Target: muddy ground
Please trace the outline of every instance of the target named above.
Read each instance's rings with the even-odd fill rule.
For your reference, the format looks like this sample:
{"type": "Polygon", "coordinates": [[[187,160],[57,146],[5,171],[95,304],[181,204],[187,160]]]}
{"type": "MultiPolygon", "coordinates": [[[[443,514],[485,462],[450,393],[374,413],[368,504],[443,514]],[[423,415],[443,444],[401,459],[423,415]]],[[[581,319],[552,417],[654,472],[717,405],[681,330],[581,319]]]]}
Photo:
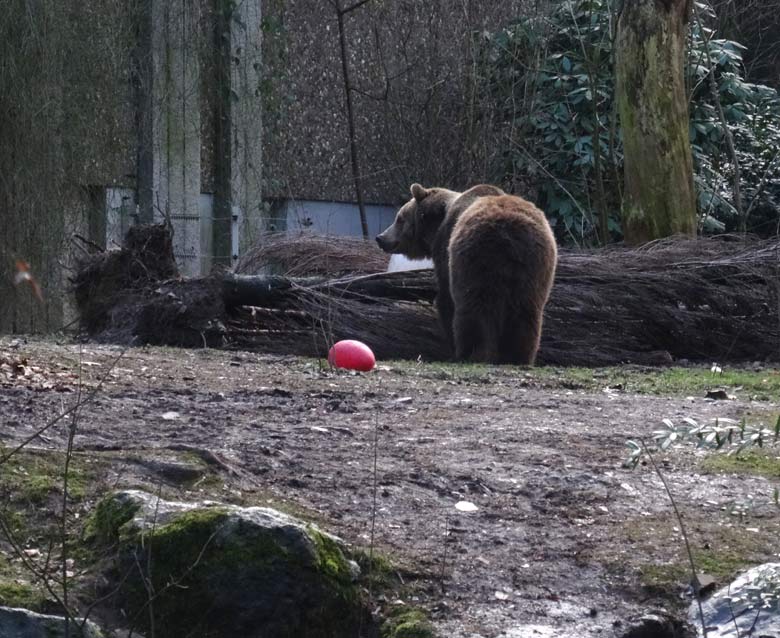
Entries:
{"type": "MultiPolygon", "coordinates": [[[[707,386],[723,381],[708,370],[675,373],[680,382],[657,394],[659,373],[631,370],[525,369],[383,361],[372,374],[333,372],[321,361],[238,352],[117,347],[3,339],[0,344],[0,440],[6,450],[28,438],[79,398],[91,397],[80,410],[74,444],[79,458],[106,461],[101,485],[154,486],[155,481],[182,498],[215,498],[249,504],[277,504],[305,514],[357,547],[369,548],[375,511],[374,547],[396,563],[406,585],[381,604],[413,604],[425,607],[440,635],[456,638],[542,636],[621,636],[634,617],[661,607],[677,613],[688,603],[680,529],[658,478],[646,463],[633,470],[622,467],[628,439],[651,436],[664,420],[736,418],[773,425],[778,413],[777,371],[758,367],[748,388],[725,384],[730,400],[705,400],[707,386]],[[212,478],[180,485],[165,461],[180,459],[183,451],[209,459],[212,478]],[[476,512],[463,512],[455,507],[462,500],[476,505],[476,512]]],[[[776,558],[780,516],[771,496],[777,481],[777,450],[737,472],[715,472],[708,453],[685,445],[658,454],[657,460],[682,510],[698,562],[721,583],[744,566],[776,558]]],[[[69,421],[63,420],[30,442],[30,447],[63,450],[69,421]]],[[[7,545],[0,545],[9,564],[15,560],[7,545]]],[[[45,542],[30,532],[27,544],[45,542]]]]}

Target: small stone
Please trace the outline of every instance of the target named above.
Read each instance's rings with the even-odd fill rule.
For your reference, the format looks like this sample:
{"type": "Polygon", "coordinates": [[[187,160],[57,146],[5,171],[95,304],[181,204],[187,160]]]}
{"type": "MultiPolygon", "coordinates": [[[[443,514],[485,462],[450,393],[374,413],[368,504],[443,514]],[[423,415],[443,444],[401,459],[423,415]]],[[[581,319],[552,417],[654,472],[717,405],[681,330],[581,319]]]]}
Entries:
{"type": "Polygon", "coordinates": [[[469,513],[478,511],[478,507],[474,504],[470,502],[466,501],[460,501],[454,506],[457,510],[462,512],[469,513]]]}

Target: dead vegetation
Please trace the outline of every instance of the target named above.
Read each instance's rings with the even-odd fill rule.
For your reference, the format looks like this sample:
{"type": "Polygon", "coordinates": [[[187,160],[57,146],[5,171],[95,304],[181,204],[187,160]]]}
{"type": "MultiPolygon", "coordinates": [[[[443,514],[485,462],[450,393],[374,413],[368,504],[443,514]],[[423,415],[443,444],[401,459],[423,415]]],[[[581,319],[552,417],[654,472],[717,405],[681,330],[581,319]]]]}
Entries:
{"type": "MultiPolygon", "coordinates": [[[[190,346],[204,344],[246,348],[265,352],[321,356],[336,339],[357,338],[369,344],[379,358],[441,360],[449,356],[439,334],[433,300],[437,291],[431,271],[382,273],[386,257],[371,242],[305,235],[301,237],[270,236],[238,265],[238,273],[187,281],[156,276],[174,271],[163,266],[166,242],[140,242],[136,235],[116,257],[100,255],[84,264],[74,284],[84,329],[98,339],[190,346]],[[115,263],[130,264],[136,274],[128,276],[115,263]]],[[[778,312],[780,277],[779,242],[744,240],[728,236],[715,239],[669,239],[631,250],[619,247],[597,251],[561,251],[553,294],[547,307],[539,362],[558,365],[665,364],[675,360],[718,361],[780,360],[780,320],[778,312]]]]}

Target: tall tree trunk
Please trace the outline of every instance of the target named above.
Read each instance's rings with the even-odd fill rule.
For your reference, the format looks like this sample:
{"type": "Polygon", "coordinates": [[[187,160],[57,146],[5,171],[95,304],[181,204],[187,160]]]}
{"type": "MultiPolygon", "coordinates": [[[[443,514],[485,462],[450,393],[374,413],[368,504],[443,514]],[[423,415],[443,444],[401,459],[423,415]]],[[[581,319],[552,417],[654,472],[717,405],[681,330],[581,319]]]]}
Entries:
{"type": "Polygon", "coordinates": [[[691,13],[691,0],[625,0],[618,24],[616,44],[616,63],[617,97],[624,141],[625,190],[623,208],[623,226],[626,243],[637,244],[678,233],[694,234],[696,227],[696,201],[693,180],[692,155],[689,134],[689,117],[684,82],[684,66],[687,28],[691,13]]]}

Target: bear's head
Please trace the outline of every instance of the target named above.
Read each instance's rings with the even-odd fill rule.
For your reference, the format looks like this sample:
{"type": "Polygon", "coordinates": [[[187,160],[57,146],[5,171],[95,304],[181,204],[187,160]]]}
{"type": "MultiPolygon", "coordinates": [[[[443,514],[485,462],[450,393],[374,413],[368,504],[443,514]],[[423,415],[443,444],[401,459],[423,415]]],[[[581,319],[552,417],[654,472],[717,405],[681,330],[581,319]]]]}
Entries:
{"type": "Polygon", "coordinates": [[[376,241],[382,250],[388,253],[401,254],[411,259],[431,258],[432,254],[432,246],[436,233],[446,216],[448,206],[458,194],[443,188],[435,188],[427,189],[418,184],[412,184],[411,189],[412,199],[399,210],[392,225],[376,237],[376,241]]]}

